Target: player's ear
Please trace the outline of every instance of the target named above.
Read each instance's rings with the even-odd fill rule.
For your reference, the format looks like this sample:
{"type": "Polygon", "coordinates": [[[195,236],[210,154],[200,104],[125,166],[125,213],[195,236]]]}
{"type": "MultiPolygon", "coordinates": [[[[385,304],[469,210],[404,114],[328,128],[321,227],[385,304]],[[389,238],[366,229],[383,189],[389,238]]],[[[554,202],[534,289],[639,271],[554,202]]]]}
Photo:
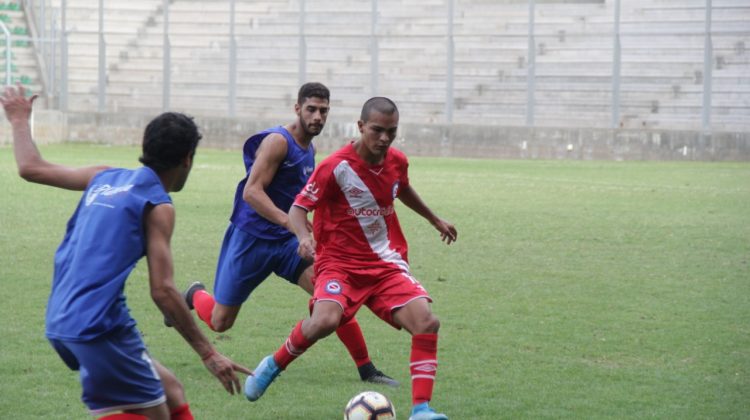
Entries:
{"type": "Polygon", "coordinates": [[[194,154],[192,153],[190,153],[184,158],[182,162],[182,166],[185,168],[189,168],[191,167],[193,162],[193,158],[194,154]]]}
{"type": "Polygon", "coordinates": [[[364,128],[365,122],[361,120],[358,120],[358,125],[359,131],[362,135],[364,131],[364,128]]]}
{"type": "Polygon", "coordinates": [[[300,116],[301,106],[299,103],[295,103],[294,108],[295,114],[299,116],[300,116]]]}

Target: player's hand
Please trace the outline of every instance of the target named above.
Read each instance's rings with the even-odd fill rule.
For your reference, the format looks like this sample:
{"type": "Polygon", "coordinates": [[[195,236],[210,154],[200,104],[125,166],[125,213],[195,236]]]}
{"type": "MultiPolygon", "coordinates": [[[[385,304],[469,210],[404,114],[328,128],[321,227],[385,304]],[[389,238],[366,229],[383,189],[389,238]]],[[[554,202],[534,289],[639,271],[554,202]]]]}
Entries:
{"type": "Polygon", "coordinates": [[[241,393],[242,390],[240,381],[235,372],[241,372],[249,375],[253,373],[251,370],[234,362],[225,356],[215,351],[213,351],[203,362],[207,369],[221,382],[224,387],[230,394],[241,393]]]}
{"type": "Polygon", "coordinates": [[[457,240],[457,231],[454,225],[449,222],[439,218],[432,224],[440,233],[442,241],[449,245],[457,240]]]}
{"type": "Polygon", "coordinates": [[[17,87],[7,86],[5,90],[0,98],[0,102],[4,108],[6,117],[12,124],[15,121],[28,121],[30,115],[32,110],[32,106],[38,95],[34,95],[29,98],[26,98],[26,92],[24,87],[19,83],[17,87]]]}
{"type": "Polygon", "coordinates": [[[314,239],[308,236],[308,237],[301,240],[298,247],[298,254],[304,259],[310,261],[314,261],[316,244],[314,239]]]}

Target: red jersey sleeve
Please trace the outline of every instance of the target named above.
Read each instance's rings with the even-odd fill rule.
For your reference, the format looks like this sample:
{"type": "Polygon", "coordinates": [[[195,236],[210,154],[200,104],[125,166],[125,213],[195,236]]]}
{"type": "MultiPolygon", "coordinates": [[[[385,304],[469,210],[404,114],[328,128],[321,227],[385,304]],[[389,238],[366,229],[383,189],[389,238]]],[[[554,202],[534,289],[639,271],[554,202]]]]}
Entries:
{"type": "Polygon", "coordinates": [[[392,147],[388,152],[393,153],[395,166],[397,167],[398,179],[399,185],[400,185],[399,189],[409,186],[409,181],[408,170],[409,164],[407,156],[399,150],[392,147]]]}
{"type": "Polygon", "coordinates": [[[293,205],[306,209],[309,212],[314,210],[328,193],[332,181],[335,182],[332,167],[325,159],[321,164],[317,166],[307,183],[301,191],[296,197],[293,205]]]}

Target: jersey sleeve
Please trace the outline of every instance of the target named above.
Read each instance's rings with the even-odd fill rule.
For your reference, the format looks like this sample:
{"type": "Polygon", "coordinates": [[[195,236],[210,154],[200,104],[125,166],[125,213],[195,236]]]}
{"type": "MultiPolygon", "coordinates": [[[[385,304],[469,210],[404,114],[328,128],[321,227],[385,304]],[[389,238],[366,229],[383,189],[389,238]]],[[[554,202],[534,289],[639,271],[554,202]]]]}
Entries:
{"type": "Polygon", "coordinates": [[[335,182],[333,171],[333,166],[324,160],[314,171],[301,191],[297,195],[293,205],[306,209],[308,211],[313,211],[318,205],[328,194],[330,189],[330,185],[335,182]]]}
{"type": "Polygon", "coordinates": [[[403,161],[402,165],[402,169],[399,182],[404,187],[406,187],[410,185],[408,173],[409,163],[405,155],[403,161]]]}
{"type": "Polygon", "coordinates": [[[392,148],[390,152],[392,151],[393,159],[393,163],[395,170],[399,187],[397,194],[394,198],[398,196],[402,188],[408,187],[410,183],[409,181],[408,170],[409,164],[407,156],[404,153],[397,149],[392,148]]]}

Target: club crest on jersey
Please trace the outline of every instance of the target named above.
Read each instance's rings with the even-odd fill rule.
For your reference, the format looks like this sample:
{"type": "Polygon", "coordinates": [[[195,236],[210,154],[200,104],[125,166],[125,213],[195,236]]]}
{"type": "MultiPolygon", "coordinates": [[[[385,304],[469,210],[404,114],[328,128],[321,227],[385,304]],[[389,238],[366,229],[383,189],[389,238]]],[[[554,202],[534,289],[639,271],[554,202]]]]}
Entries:
{"type": "Polygon", "coordinates": [[[398,195],[399,189],[399,182],[398,179],[393,185],[392,190],[392,194],[394,201],[398,195]]]}
{"type": "Polygon", "coordinates": [[[307,177],[314,171],[314,167],[310,166],[305,166],[303,169],[303,175],[307,177]]]}
{"type": "Polygon", "coordinates": [[[368,236],[373,236],[375,235],[382,230],[382,226],[379,219],[376,219],[374,222],[366,226],[364,229],[368,236]]]}
{"type": "Polygon", "coordinates": [[[328,294],[337,295],[341,294],[342,290],[342,288],[340,284],[337,280],[330,280],[325,284],[325,289],[328,294]]]}

